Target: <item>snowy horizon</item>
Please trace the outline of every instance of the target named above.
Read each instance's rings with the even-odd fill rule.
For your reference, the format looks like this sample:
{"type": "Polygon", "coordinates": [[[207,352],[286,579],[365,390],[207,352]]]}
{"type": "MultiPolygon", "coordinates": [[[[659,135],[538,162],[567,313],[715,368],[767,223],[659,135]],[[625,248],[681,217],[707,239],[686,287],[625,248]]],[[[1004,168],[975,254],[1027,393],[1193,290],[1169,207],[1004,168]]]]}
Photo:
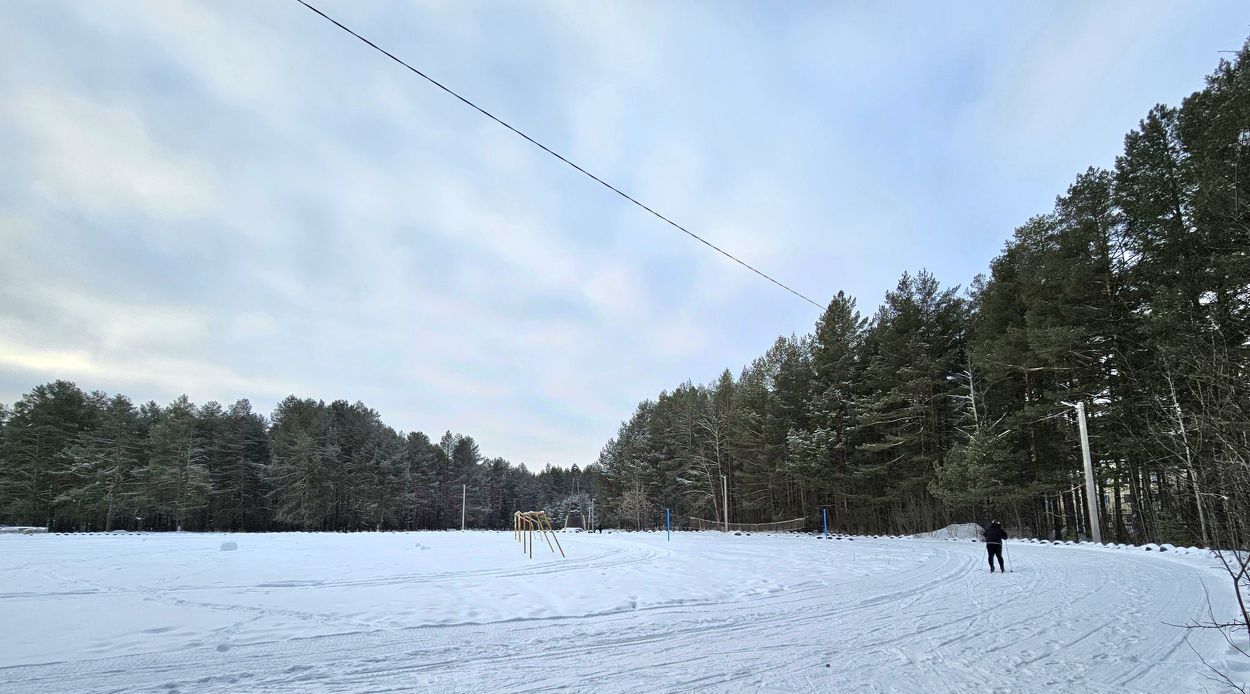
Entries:
{"type": "MultiPolygon", "coordinates": [[[[286,395],[365,402],[397,429],[470,434],[486,453],[537,469],[590,463],[637,402],[689,379],[708,382],[727,367],[735,373],[781,335],[810,332],[819,312],[610,194],[293,3],[230,2],[49,2],[0,4],[0,225],[0,402],[10,403],[39,383],[57,379],[164,404],[184,393],[197,403],[247,398],[266,415],[286,395]]],[[[1124,135],[1156,103],[1178,104],[1250,30],[1250,13],[1238,3],[1118,2],[1008,8],[985,3],[943,9],[915,1],[886,8],[637,3],[505,5],[431,0],[400,5],[322,0],[316,6],[692,230],[821,303],[845,289],[868,314],[903,272],[926,268],[946,285],[967,285],[1029,216],[1044,212],[1086,166],[1111,166],[1124,135]]]]}

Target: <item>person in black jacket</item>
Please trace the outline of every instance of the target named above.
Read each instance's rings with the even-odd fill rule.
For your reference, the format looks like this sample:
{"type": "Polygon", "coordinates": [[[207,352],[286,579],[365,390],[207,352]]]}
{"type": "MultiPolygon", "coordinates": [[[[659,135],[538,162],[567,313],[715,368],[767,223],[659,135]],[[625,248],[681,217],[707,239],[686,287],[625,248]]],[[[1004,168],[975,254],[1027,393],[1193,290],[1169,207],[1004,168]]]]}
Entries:
{"type": "Polygon", "coordinates": [[[997,556],[1000,571],[1005,572],[1003,556],[1003,543],[1008,536],[998,520],[994,520],[984,532],[985,542],[987,547],[988,559],[990,566],[990,572],[994,573],[994,560],[997,556]]]}

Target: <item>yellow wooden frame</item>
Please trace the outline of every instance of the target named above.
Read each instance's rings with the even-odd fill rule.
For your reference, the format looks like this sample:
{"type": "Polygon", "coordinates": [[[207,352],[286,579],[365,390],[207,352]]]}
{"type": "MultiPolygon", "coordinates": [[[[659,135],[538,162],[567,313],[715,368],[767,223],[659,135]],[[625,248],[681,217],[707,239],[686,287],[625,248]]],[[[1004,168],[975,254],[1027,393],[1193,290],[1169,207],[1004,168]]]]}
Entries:
{"type": "Polygon", "coordinates": [[[566,556],[563,551],[550,520],[544,511],[529,511],[525,512],[517,511],[514,515],[514,539],[521,543],[523,552],[528,554],[529,558],[533,559],[533,533],[537,528],[553,553],[558,550],[562,558],[566,556]],[[553,547],[552,543],[553,539],[555,543],[553,547]]]}

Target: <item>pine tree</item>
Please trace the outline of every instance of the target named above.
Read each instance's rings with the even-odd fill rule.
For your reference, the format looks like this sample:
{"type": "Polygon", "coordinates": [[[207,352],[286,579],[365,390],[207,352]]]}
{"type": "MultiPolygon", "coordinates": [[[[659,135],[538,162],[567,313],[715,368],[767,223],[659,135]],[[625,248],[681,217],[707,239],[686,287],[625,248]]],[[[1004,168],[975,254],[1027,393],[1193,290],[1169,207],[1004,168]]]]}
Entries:
{"type": "Polygon", "coordinates": [[[855,308],[856,300],[840,291],[829,304],[817,324],[812,343],[812,363],[813,375],[809,400],[809,418],[813,428],[805,441],[796,441],[794,446],[805,445],[810,447],[814,477],[819,485],[817,500],[821,505],[833,503],[833,523],[839,524],[839,510],[845,508],[855,491],[852,463],[855,450],[856,411],[853,406],[862,369],[859,358],[862,350],[863,337],[867,322],[855,308]]]}
{"type": "Polygon", "coordinates": [[[953,439],[956,418],[955,387],[950,378],[963,364],[965,307],[953,288],[941,289],[935,277],[923,271],[914,278],[905,273],[894,291],[888,293],[866,334],[863,390],[855,403],[862,415],[856,434],[862,441],[856,467],[869,485],[866,500],[873,504],[879,517],[889,530],[936,524],[943,519],[928,498],[929,483],[953,439]]]}
{"type": "Polygon", "coordinates": [[[408,486],[407,499],[410,509],[408,514],[412,527],[433,527],[434,511],[437,501],[434,493],[437,476],[437,463],[439,450],[423,432],[412,432],[406,437],[404,443],[403,458],[407,471],[408,486]]]}
{"type": "Polygon", "coordinates": [[[270,428],[271,461],[268,476],[274,516],[279,522],[307,530],[330,530],[334,506],[334,492],[329,468],[337,459],[335,443],[328,426],[326,408],[321,402],[289,396],[275,408],[270,428]]]}
{"type": "Polygon", "coordinates": [[[196,410],[187,397],[183,395],[161,411],[160,418],[150,428],[148,434],[149,457],[146,466],[138,472],[143,502],[147,507],[145,526],[163,529],[202,529],[211,486],[207,465],[207,456],[203,439],[198,435],[196,410]]]}
{"type": "Polygon", "coordinates": [[[58,528],[58,500],[73,481],[69,474],[68,449],[77,442],[81,433],[94,427],[94,411],[86,395],[75,384],[65,381],[56,381],[35,387],[15,403],[4,429],[5,476],[0,481],[0,511],[9,522],[58,528]]]}
{"type": "Polygon", "coordinates": [[[69,463],[67,487],[58,498],[58,502],[70,505],[75,509],[74,515],[82,522],[84,528],[111,530],[119,523],[127,527],[135,516],[137,491],[135,476],[140,466],[146,432],[131,401],[123,395],[116,395],[110,399],[99,393],[94,399],[98,404],[98,418],[95,428],[80,433],[76,442],[67,449],[66,456],[69,463]]]}
{"type": "Polygon", "coordinates": [[[207,406],[200,408],[200,434],[207,442],[206,447],[211,485],[210,526],[221,530],[239,530],[245,528],[264,527],[271,516],[267,503],[267,479],[270,456],[267,426],[264,417],[253,412],[249,400],[238,401],[225,411],[207,406]]]}

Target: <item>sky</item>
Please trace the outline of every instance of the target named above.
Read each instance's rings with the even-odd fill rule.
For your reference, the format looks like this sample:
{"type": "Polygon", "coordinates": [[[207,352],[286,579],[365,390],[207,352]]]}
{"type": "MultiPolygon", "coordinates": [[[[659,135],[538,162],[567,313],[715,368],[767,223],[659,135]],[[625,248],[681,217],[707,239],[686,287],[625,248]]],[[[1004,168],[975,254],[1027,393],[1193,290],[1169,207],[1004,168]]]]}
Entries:
{"type": "MultiPolygon", "coordinates": [[[[0,0],[0,402],[12,403],[37,384],[60,378],[143,402],[248,400],[266,414],[285,396],[364,401],[397,430],[469,433],[485,453],[535,468],[589,463],[639,402],[688,380],[704,383],[761,355],[781,335],[809,333],[820,312],[624,201],[291,1],[0,0]]],[[[1179,104],[1250,31],[1250,7],[1238,0],[1078,2],[526,2],[310,0],[322,10],[576,162],[821,304],[842,289],[869,315],[903,272],[929,269],[944,285],[966,285],[986,268],[1016,226],[1043,212],[1087,166],[1112,166],[1126,134],[1157,103],[1179,104]]]]}

